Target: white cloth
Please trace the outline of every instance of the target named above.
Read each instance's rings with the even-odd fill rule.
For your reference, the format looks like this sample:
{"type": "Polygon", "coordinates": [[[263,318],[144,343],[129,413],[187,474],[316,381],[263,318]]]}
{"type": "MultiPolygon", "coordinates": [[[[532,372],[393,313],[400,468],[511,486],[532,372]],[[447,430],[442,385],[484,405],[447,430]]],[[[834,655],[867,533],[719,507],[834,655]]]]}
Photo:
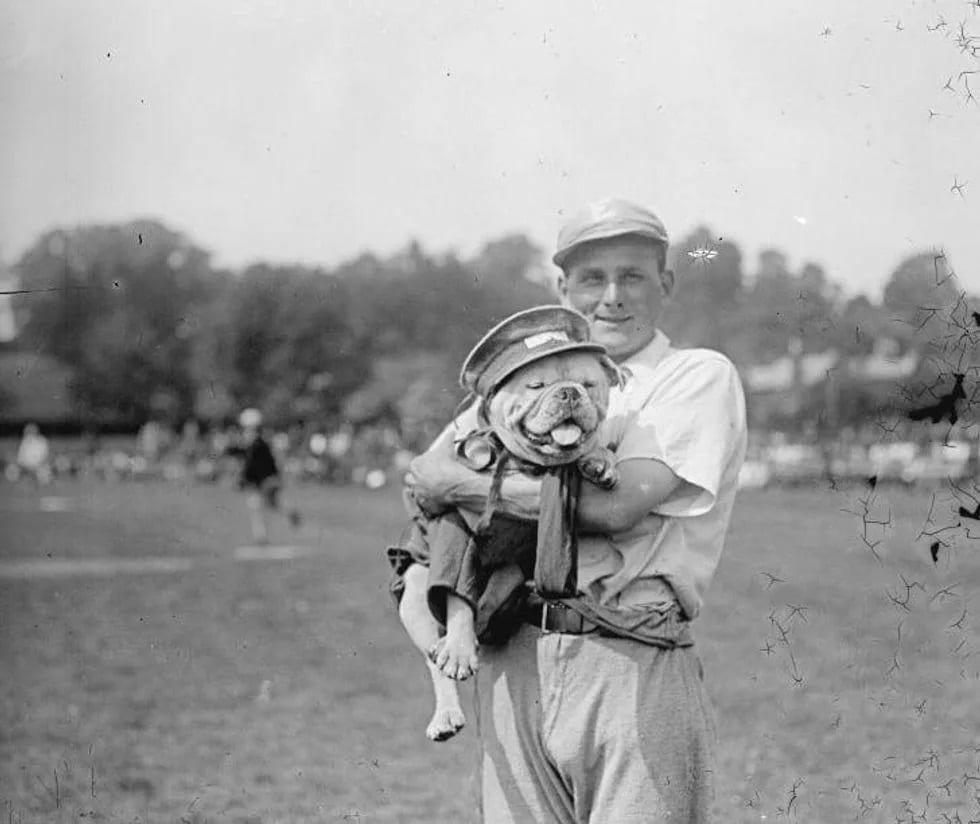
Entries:
{"type": "MultiPolygon", "coordinates": [[[[624,389],[611,389],[608,411],[599,442],[613,450],[619,463],[637,458],[662,461],[684,481],[670,499],[652,511],[632,530],[614,535],[579,535],[578,588],[599,605],[629,614],[629,623],[653,608],[661,609],[676,600],[689,620],[696,617],[719,562],[734,501],[738,475],[745,456],[747,435],[744,393],[733,362],[719,352],[706,349],[675,349],[661,331],[652,342],[622,364],[630,372],[624,389]]],[[[477,427],[476,403],[467,409],[440,436],[432,447],[477,427]]],[[[473,526],[479,515],[460,510],[473,526]]]]}
{"type": "Polygon", "coordinates": [[[48,440],[42,435],[25,435],[20,444],[18,452],[17,463],[26,470],[36,471],[42,467],[48,462],[49,454],[48,440]]]}
{"type": "Polygon", "coordinates": [[[620,463],[635,459],[651,459],[663,462],[684,481],[676,492],[628,532],[611,535],[582,535],[579,541],[579,588],[604,607],[632,611],[661,605],[675,597],[688,618],[696,617],[720,559],[746,447],[745,399],[736,368],[726,356],[709,349],[673,349],[668,338],[659,331],[653,342],[623,363],[630,375],[623,390],[613,390],[601,442],[610,445],[620,463]]]}

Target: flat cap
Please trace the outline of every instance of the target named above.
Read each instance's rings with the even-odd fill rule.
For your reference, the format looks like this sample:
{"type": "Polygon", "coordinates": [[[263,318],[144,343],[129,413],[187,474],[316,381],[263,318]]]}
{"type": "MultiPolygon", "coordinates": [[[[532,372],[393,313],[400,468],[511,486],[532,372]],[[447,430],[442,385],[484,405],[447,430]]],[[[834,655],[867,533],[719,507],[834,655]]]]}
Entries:
{"type": "Polygon", "coordinates": [[[525,310],[512,315],[491,329],[470,352],[461,368],[460,383],[464,389],[486,397],[503,381],[523,366],[557,353],[573,350],[607,352],[602,345],[591,341],[588,319],[576,311],[559,305],[548,305],[525,310]]]}
{"type": "Polygon", "coordinates": [[[638,235],[666,245],[669,241],[666,229],[660,218],[650,210],[626,200],[615,198],[606,198],[593,203],[567,220],[559,232],[553,262],[560,267],[571,252],[580,245],[592,241],[606,239],[624,235],[638,235]]]}

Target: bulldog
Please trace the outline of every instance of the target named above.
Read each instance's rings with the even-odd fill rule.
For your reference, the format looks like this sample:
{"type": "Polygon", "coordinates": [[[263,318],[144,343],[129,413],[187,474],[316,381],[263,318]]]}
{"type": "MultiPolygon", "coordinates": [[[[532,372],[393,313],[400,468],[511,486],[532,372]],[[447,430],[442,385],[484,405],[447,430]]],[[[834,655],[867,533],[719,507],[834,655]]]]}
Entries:
{"type": "MultiPolygon", "coordinates": [[[[544,478],[571,471],[593,484],[610,489],[618,479],[614,456],[600,441],[600,428],[607,412],[611,388],[621,386],[625,376],[600,346],[588,340],[588,324],[579,314],[561,307],[543,307],[513,316],[490,332],[468,357],[461,382],[477,395],[478,428],[455,439],[455,458],[474,470],[491,475],[491,492],[482,513],[454,509],[436,514],[414,509],[415,521],[404,546],[389,549],[389,557],[401,582],[399,611],[407,632],[427,658],[436,698],[436,710],[426,732],[431,740],[447,740],[465,724],[455,684],[476,673],[479,643],[502,643],[520,625],[520,609],[529,581],[533,589],[559,598],[575,595],[575,558],[545,558],[546,548],[540,545],[538,523],[508,516],[499,510],[500,488],[506,475],[517,472],[544,478]],[[426,577],[409,566],[428,565],[426,577]]],[[[542,482],[542,523],[547,503],[542,482]]]]}

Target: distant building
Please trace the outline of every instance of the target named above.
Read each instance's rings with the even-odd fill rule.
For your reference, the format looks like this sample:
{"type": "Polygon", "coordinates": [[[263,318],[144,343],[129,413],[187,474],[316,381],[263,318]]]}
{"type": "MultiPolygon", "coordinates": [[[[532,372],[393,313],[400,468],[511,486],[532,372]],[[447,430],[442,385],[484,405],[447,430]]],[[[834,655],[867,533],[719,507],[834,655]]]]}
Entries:
{"type": "Polygon", "coordinates": [[[62,426],[77,420],[77,412],[72,401],[71,382],[72,374],[69,368],[53,357],[35,352],[8,350],[0,350],[0,429],[15,431],[28,422],[35,422],[45,426],[62,426]]]}
{"type": "Polygon", "coordinates": [[[822,416],[829,426],[837,421],[840,402],[840,386],[856,379],[863,384],[880,386],[891,384],[896,386],[915,375],[922,359],[914,350],[900,356],[894,341],[883,339],[877,342],[872,353],[865,356],[846,356],[835,350],[805,354],[797,350],[769,363],[747,366],[742,370],[747,396],[750,424],[755,427],[766,427],[770,422],[799,420],[803,417],[822,416]],[[814,407],[814,397],[820,399],[814,407]]]}
{"type": "Polygon", "coordinates": [[[900,357],[890,340],[881,340],[870,355],[857,357],[844,357],[836,350],[808,354],[786,355],[770,363],[749,366],[743,370],[747,390],[751,393],[784,392],[795,388],[815,386],[825,381],[833,370],[843,370],[851,375],[873,381],[897,380],[910,378],[919,366],[920,356],[912,350],[900,357]]]}
{"type": "MultiPolygon", "coordinates": [[[[13,299],[11,295],[0,294],[0,344],[12,342],[16,336],[17,332],[13,307],[13,299]]],[[[0,293],[12,291],[18,288],[16,279],[0,267],[0,293]]]]}
{"type": "MultiPolygon", "coordinates": [[[[71,426],[78,418],[71,391],[72,370],[56,358],[40,352],[20,348],[16,340],[18,331],[16,323],[12,296],[0,294],[0,434],[16,435],[27,422],[39,423],[43,428],[71,426]]],[[[17,279],[8,271],[0,269],[0,292],[9,292],[18,289],[17,279]]]]}

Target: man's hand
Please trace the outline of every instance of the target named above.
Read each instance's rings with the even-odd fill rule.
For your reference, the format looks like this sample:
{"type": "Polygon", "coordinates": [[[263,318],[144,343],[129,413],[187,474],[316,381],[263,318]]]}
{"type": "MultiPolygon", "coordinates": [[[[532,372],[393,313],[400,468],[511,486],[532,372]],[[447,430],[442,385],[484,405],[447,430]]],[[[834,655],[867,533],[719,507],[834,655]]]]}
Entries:
{"type": "Polygon", "coordinates": [[[403,491],[403,498],[408,512],[414,514],[414,510],[418,509],[428,517],[433,518],[440,516],[452,508],[447,505],[442,504],[430,499],[421,498],[415,492],[411,485],[414,479],[411,473],[407,473],[404,478],[405,487],[403,491]]]}
{"type": "MultiPolygon", "coordinates": [[[[490,490],[491,476],[489,472],[477,473],[455,459],[451,442],[447,444],[436,444],[428,451],[411,462],[406,482],[420,507],[429,512],[439,512],[449,507],[456,507],[479,513],[483,511],[490,490]]],[[[500,511],[519,518],[534,519],[538,515],[540,483],[519,473],[513,474],[507,473],[501,489],[500,511]]]]}
{"type": "Polygon", "coordinates": [[[417,504],[430,515],[438,514],[460,503],[454,495],[460,486],[469,483],[479,476],[441,449],[433,449],[412,460],[405,480],[417,504]]]}

